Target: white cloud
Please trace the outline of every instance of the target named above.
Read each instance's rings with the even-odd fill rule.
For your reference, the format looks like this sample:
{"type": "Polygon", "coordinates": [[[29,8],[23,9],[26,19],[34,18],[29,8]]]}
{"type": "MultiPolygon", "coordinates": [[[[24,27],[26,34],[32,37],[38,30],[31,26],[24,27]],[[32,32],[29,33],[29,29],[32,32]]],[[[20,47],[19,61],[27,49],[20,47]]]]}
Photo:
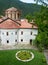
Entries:
{"type": "MultiPolygon", "coordinates": [[[[33,0],[19,0],[26,3],[37,3],[33,0]]],[[[44,0],[44,3],[45,1],[48,5],[48,0],[44,0]]],[[[39,4],[41,4],[40,1],[39,4]]]]}
{"type": "Polygon", "coordinates": [[[26,3],[37,3],[33,0],[19,0],[26,3]]]}

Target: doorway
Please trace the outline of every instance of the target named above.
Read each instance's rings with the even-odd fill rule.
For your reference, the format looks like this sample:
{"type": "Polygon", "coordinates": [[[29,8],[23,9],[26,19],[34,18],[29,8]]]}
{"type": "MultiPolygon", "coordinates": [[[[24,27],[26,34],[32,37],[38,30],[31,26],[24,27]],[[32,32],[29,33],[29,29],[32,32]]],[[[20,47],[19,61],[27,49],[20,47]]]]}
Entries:
{"type": "Polygon", "coordinates": [[[30,45],[32,45],[32,39],[30,39],[30,45]]]}
{"type": "Polygon", "coordinates": [[[7,40],[7,43],[9,43],[9,40],[7,40]]]}

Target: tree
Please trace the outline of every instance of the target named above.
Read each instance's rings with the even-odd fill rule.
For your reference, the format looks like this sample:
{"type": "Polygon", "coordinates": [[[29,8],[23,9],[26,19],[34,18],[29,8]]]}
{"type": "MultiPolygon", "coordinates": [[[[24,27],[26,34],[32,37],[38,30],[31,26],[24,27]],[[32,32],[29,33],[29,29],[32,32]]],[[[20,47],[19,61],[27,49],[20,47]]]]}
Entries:
{"type": "Polygon", "coordinates": [[[38,27],[39,32],[37,38],[36,39],[36,43],[39,49],[40,48],[44,48],[42,47],[47,48],[48,48],[48,8],[44,7],[42,7],[40,12],[36,14],[38,15],[35,15],[35,21],[36,19],[35,23],[39,26],[38,27]]]}
{"type": "Polygon", "coordinates": [[[26,20],[27,18],[29,22],[32,21],[33,16],[30,14],[28,14],[25,16],[26,20]]]}

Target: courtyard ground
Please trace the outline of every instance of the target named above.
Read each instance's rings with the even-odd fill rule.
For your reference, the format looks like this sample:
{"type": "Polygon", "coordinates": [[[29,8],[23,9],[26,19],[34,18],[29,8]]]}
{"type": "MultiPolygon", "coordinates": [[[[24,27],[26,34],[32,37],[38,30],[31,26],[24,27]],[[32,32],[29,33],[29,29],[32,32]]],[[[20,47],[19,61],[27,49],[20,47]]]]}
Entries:
{"type": "Polygon", "coordinates": [[[0,50],[4,50],[13,49],[33,49],[37,50],[37,47],[33,46],[29,44],[15,44],[17,45],[12,46],[14,45],[10,46],[12,45],[4,45],[0,46],[0,50]]]}

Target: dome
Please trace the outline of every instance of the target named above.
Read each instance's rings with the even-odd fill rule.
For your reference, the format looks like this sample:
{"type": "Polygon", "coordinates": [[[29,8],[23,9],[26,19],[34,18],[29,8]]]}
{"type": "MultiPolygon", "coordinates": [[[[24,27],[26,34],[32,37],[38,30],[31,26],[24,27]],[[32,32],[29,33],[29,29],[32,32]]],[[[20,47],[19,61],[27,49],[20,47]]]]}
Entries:
{"type": "Polygon", "coordinates": [[[17,8],[12,7],[6,10],[7,11],[17,11],[17,8]]]}
{"type": "Polygon", "coordinates": [[[7,17],[8,19],[8,17],[14,20],[20,19],[20,12],[17,8],[13,7],[10,8],[5,11],[5,17],[7,17]]]}

